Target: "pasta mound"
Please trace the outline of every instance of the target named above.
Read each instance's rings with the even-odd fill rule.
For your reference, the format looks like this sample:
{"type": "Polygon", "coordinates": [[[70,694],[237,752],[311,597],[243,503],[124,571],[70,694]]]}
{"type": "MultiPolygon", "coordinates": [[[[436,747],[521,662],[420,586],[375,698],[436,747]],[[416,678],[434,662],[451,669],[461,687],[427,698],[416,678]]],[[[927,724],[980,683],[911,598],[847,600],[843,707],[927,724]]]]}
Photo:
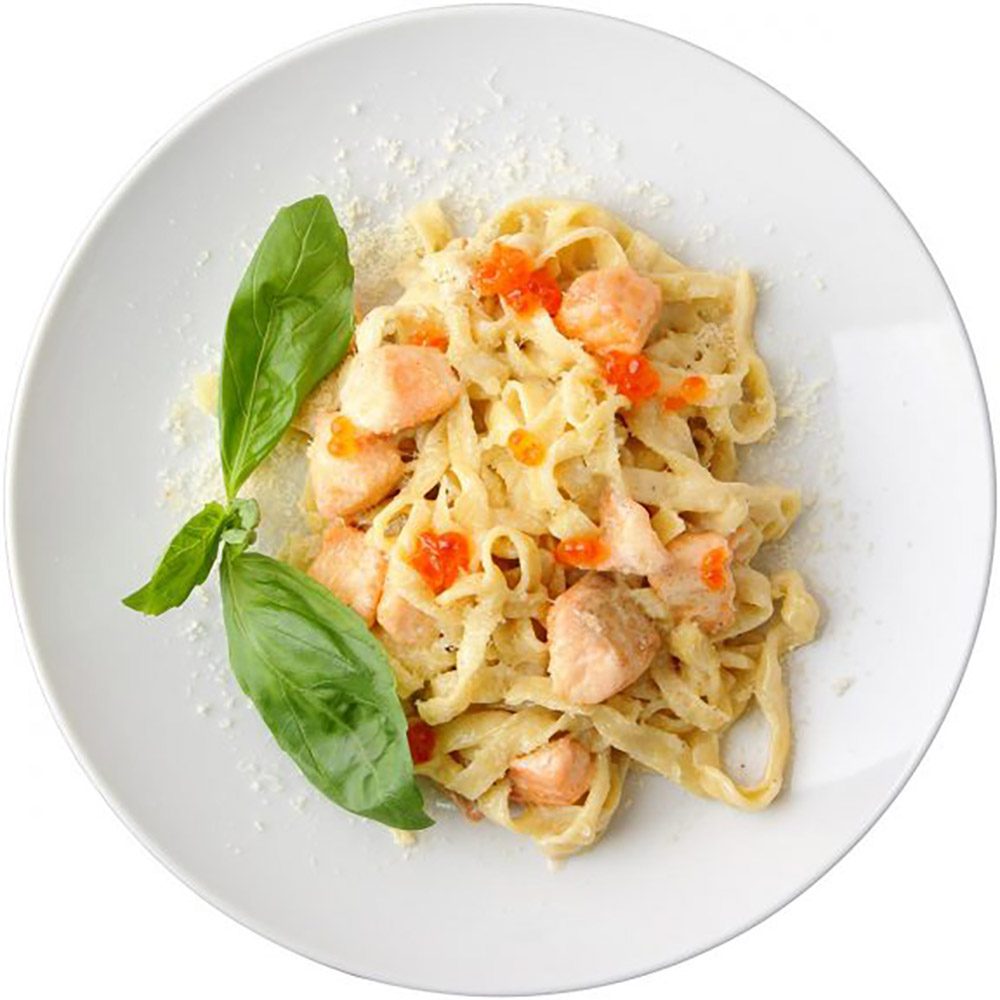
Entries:
{"type": "Polygon", "coordinates": [[[372,308],[356,328],[356,351],[306,405],[330,407],[358,357],[384,344],[405,342],[405,331],[429,322],[446,330],[445,356],[463,384],[460,400],[440,417],[400,436],[408,450],[407,477],[396,494],[355,520],[387,560],[386,583],[438,626],[439,638],[427,646],[405,646],[375,626],[391,660],[404,705],[435,729],[437,753],[416,769],[486,818],[532,838],[551,856],[566,856],[596,842],[620,804],[626,771],[633,765],[656,772],[694,793],[749,811],[766,807],[781,790],[792,735],[781,658],[814,637],[819,613],[798,572],[763,573],[750,564],[760,547],[785,535],[800,509],[798,492],[778,486],[741,483],[737,478],[737,447],[759,441],[775,427],[775,404],[766,368],[753,345],[755,295],[750,276],[688,269],[646,236],[594,205],[557,200],[525,200],[502,210],[469,239],[455,238],[437,205],[420,206],[409,217],[424,250],[399,276],[403,291],[395,303],[372,308]],[[734,553],[735,621],[711,635],[667,607],[645,577],[612,573],[661,634],[660,648],[650,668],[628,687],[597,705],[578,705],[557,697],[547,670],[546,619],[551,603],[583,574],[554,557],[559,540],[598,532],[600,493],[610,485],[648,510],[653,529],[664,546],[686,530],[717,532],[730,540],[734,553]],[[474,267],[497,239],[525,250],[565,285],[587,270],[628,266],[660,287],[664,308],[643,352],[666,387],[698,375],[706,389],[698,407],[672,410],[656,398],[633,404],[606,381],[598,358],[561,333],[544,307],[521,313],[477,295],[470,282],[474,267]],[[507,771],[513,761],[561,734],[569,734],[592,753],[595,764],[587,793],[573,806],[516,803],[507,771]],[[770,727],[768,760],[760,781],[743,785],[723,768],[719,740],[756,703],[770,727]],[[422,532],[459,532],[472,542],[468,570],[436,596],[408,558],[422,532]],[[520,430],[541,446],[530,464],[517,459],[508,442],[520,430]]]}

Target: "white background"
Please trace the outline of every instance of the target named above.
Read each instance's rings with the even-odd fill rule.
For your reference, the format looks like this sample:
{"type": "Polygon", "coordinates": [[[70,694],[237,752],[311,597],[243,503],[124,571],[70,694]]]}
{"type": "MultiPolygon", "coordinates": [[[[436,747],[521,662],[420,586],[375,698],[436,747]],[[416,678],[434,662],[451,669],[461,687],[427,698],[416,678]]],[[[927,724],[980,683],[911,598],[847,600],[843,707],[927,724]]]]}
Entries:
{"type": "MultiPolygon", "coordinates": [[[[934,254],[966,320],[995,414],[1000,413],[997,253],[1000,213],[996,96],[1000,93],[1000,64],[994,47],[999,18],[977,0],[930,3],[701,0],[696,3],[621,1],[577,5],[648,23],[708,48],[764,78],[816,116],[855,152],[895,196],[934,254]]],[[[0,337],[0,411],[7,414],[33,325],[59,268],[90,216],[127,169],[169,127],[212,92],[276,53],[353,22],[413,6],[372,0],[358,2],[173,0],[169,3],[35,1],[6,11],[0,49],[0,94],[5,152],[0,160],[0,263],[3,327],[0,337]]],[[[200,900],[155,861],[114,816],[80,770],[54,724],[32,674],[8,596],[0,598],[0,647],[5,668],[0,729],[0,941],[0,995],[21,998],[99,994],[106,999],[225,995],[247,998],[342,995],[399,1000],[407,991],[356,980],[309,962],[256,936],[200,900]]],[[[840,998],[845,995],[986,996],[996,987],[996,899],[1000,889],[995,753],[1000,697],[1000,600],[995,587],[966,678],[938,738],[911,783],[864,841],[826,877],[783,911],[731,943],[670,970],[595,992],[619,1000],[665,995],[840,998]]]]}

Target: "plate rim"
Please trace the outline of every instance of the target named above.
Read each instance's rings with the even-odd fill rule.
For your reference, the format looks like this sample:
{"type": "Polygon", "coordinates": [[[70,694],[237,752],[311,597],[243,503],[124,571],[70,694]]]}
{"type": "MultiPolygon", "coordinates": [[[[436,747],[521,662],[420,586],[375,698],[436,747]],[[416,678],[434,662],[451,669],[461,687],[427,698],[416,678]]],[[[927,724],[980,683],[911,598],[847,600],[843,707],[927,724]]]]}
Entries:
{"type": "Polygon", "coordinates": [[[776,87],[744,67],[700,45],[656,27],[609,14],[538,3],[465,3],[412,10],[360,21],[310,39],[253,66],[191,108],[144,151],[108,193],[74,242],[50,289],[27,344],[19,372],[6,436],[4,471],[4,537],[7,571],[17,624],[42,696],[74,758],[109,808],[137,840],[170,873],[217,910],[263,938],[313,962],[354,977],[388,985],[448,995],[497,996],[541,996],[611,985],[659,972],[726,944],[785,908],[827,874],[863,840],[897,798],[923,760],[949,712],[966,673],[983,620],[990,585],[997,526],[997,474],[993,430],[982,373],[962,315],[942,271],[911,220],[884,185],[852,149],[816,117],[776,87]],[[576,18],[618,25],[666,38],[737,71],[751,84],[764,88],[822,131],[867,175],[904,223],[937,276],[959,330],[978,394],[978,411],[985,434],[990,526],[988,551],[976,617],[959,670],[937,718],[876,811],[865,820],[857,834],[810,878],[746,923],[719,938],[666,961],[598,980],[536,990],[447,989],[352,969],[310,954],[284,938],[279,929],[267,926],[209,890],[156,845],[123,802],[105,784],[64,714],[36,643],[30,612],[22,593],[20,552],[15,526],[19,504],[16,499],[15,472],[20,463],[24,402],[34,380],[40,349],[65,286],[78,267],[93,235],[160,154],[198,121],[243,88],[316,50],[401,24],[454,17],[473,18],[485,15],[576,18]]]}

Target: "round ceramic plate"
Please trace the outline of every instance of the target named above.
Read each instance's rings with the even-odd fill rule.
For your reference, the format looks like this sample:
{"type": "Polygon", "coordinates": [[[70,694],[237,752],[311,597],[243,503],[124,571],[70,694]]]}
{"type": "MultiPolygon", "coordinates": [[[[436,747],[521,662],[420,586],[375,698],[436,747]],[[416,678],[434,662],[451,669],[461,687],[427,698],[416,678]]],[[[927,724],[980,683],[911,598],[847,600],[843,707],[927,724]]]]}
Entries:
{"type": "MultiPolygon", "coordinates": [[[[616,980],[667,965],[725,940],[785,904],[845,853],[891,800],[923,754],[956,689],[978,625],[991,551],[993,478],[986,413],[973,355],[948,291],[920,240],[876,180],[814,120],[763,83],[710,54],[663,34],[596,16],[542,8],[478,7],[432,11],[366,25],[314,43],[265,67],[206,105],[150,153],[100,213],[60,280],[35,339],[18,403],[8,471],[10,552],[21,615],[40,679],[71,745],[112,806],[160,859],[203,896],[263,935],[337,968],[398,984],[471,993],[563,990],[616,980]],[[439,195],[463,222],[519,194],[579,195],[608,205],[696,264],[752,267],[762,291],[758,344],[775,377],[783,409],[776,439],[748,459],[749,475],[800,483],[808,509],[780,556],[801,567],[824,606],[822,635],[788,664],[797,743],[788,785],[772,809],[755,816],[687,796],[661,779],[636,779],[608,836],[593,850],[553,870],[528,842],[432,803],[438,824],[405,851],[378,825],[350,818],[313,792],[281,754],[227,676],[211,590],[184,610],[151,622],[123,609],[119,599],[139,582],[201,487],[191,451],[211,435],[211,422],[170,406],[220,343],[227,308],[251,248],[278,206],[318,191],[328,193],[353,234],[362,282],[378,285],[374,248],[391,245],[387,226],[408,204],[439,195]]],[[[752,752],[730,748],[734,767],[753,768],[752,752]]]]}

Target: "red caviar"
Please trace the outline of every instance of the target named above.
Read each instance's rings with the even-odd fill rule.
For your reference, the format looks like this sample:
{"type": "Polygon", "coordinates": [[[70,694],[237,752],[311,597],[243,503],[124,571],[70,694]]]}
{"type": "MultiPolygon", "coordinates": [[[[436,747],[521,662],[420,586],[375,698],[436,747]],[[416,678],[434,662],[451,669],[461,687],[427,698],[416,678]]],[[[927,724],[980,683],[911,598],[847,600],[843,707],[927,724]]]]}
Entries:
{"type": "Polygon", "coordinates": [[[428,530],[418,535],[416,547],[409,559],[410,564],[417,570],[434,593],[438,594],[453,585],[461,571],[469,569],[470,559],[470,545],[466,536],[457,532],[446,532],[441,534],[428,530]]]}
{"type": "Polygon", "coordinates": [[[730,557],[729,551],[726,547],[720,546],[708,551],[702,559],[700,567],[701,580],[709,590],[718,592],[725,589],[728,581],[728,565],[730,557]]]}
{"type": "Polygon", "coordinates": [[[529,255],[524,251],[501,242],[496,242],[492,245],[489,255],[477,264],[473,272],[472,283],[480,296],[505,295],[525,282],[533,271],[533,263],[529,255]]]}
{"type": "Polygon", "coordinates": [[[525,251],[501,242],[494,242],[489,255],[474,268],[472,279],[473,286],[480,296],[501,295],[517,313],[527,313],[541,306],[552,316],[558,312],[561,304],[562,293],[553,276],[544,268],[535,268],[533,260],[525,251]]]}
{"type": "Polygon", "coordinates": [[[695,375],[685,377],[677,388],[676,392],[666,396],[663,401],[664,408],[670,411],[677,411],[688,405],[692,405],[700,403],[706,398],[708,390],[707,383],[703,377],[695,375]]]}
{"type": "Polygon", "coordinates": [[[421,320],[411,328],[406,337],[406,342],[411,345],[418,346],[427,346],[442,350],[446,349],[448,345],[448,337],[446,331],[437,323],[431,320],[421,320]]]}
{"type": "Polygon", "coordinates": [[[558,562],[574,567],[591,569],[600,566],[610,557],[610,551],[608,547],[598,535],[587,535],[570,537],[560,541],[557,545],[555,551],[555,557],[558,562]]]}
{"type": "Polygon", "coordinates": [[[701,402],[707,397],[707,384],[704,378],[697,375],[693,375],[684,378],[680,386],[680,394],[689,404],[696,404],[701,402]]]}
{"type": "Polygon", "coordinates": [[[346,417],[338,415],[332,418],[330,425],[330,436],[326,446],[330,455],[336,458],[348,458],[356,456],[359,450],[359,445],[355,425],[346,417]]]}
{"type": "Polygon", "coordinates": [[[545,444],[533,433],[524,429],[517,429],[510,434],[507,444],[514,457],[523,464],[529,466],[539,466],[544,460],[546,449],[545,444]]]}
{"type": "Polygon", "coordinates": [[[562,293],[554,277],[543,267],[532,272],[521,286],[509,290],[505,297],[513,309],[519,313],[526,313],[540,307],[554,317],[559,311],[562,299],[562,293]]]}
{"type": "Polygon", "coordinates": [[[433,757],[436,744],[436,734],[433,728],[419,718],[414,718],[409,721],[407,733],[407,738],[410,754],[414,764],[424,764],[433,757]]]}
{"type": "Polygon", "coordinates": [[[656,394],[660,387],[660,379],[658,373],[646,357],[640,354],[630,354],[618,351],[611,351],[601,358],[604,377],[620,394],[625,396],[633,403],[638,403],[656,394]]]}

